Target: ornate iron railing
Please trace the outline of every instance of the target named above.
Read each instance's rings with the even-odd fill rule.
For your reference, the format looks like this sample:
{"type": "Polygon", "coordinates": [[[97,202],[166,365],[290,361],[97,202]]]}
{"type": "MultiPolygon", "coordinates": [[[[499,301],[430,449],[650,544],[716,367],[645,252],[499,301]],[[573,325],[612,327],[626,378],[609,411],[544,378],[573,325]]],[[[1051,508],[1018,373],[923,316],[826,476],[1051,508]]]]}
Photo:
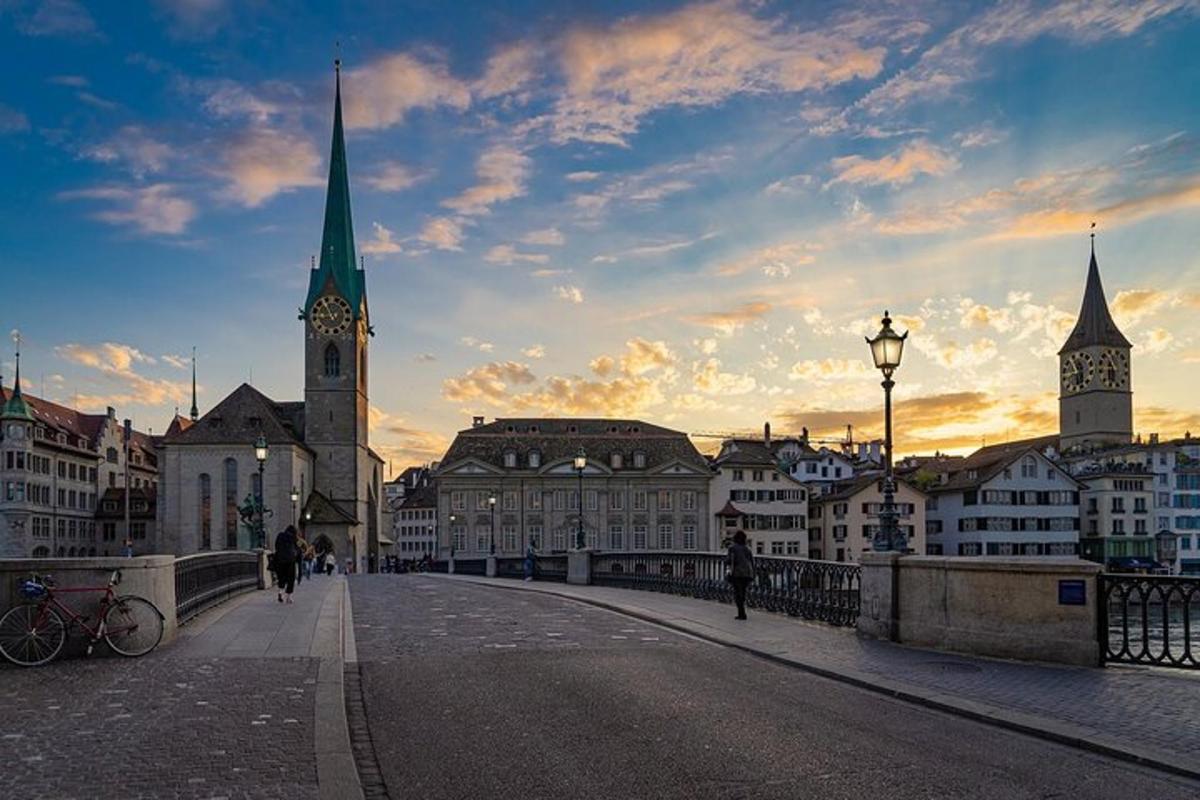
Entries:
{"type": "Polygon", "coordinates": [[[176,621],[181,624],[204,610],[225,600],[234,595],[257,588],[259,584],[259,556],[256,552],[231,551],[199,554],[179,558],[175,562],[175,581],[176,621]]]}
{"type": "MultiPolygon", "coordinates": [[[[794,558],[758,556],[754,558],[756,575],[747,593],[748,606],[843,626],[856,624],[860,605],[861,568],[855,564],[794,558]]],[[[591,557],[591,580],[595,584],[673,593],[720,602],[731,602],[733,598],[732,586],[726,580],[726,555],[720,553],[673,552],[647,552],[643,553],[594,553],[591,557]]]]}
{"type": "Polygon", "coordinates": [[[1133,663],[1192,669],[1200,669],[1200,578],[1114,574],[1099,575],[1099,628],[1102,660],[1106,662],[1133,663]]]}

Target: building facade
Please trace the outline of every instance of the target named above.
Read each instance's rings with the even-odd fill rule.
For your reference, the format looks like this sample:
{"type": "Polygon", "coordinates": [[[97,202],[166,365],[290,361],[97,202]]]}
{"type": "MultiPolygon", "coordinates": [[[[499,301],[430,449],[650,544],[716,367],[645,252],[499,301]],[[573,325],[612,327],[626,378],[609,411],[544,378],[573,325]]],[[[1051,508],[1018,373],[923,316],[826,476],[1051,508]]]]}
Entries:
{"type": "Polygon", "coordinates": [[[748,544],[755,554],[808,556],[808,488],[790,476],[777,461],[768,440],[738,438],[726,440],[712,463],[714,471],[709,488],[709,516],[720,546],[724,546],[736,530],[741,529],[747,534],[748,544]]]}
{"type": "Polygon", "coordinates": [[[335,97],[332,143],[320,256],[310,273],[309,286],[300,314],[304,339],[304,401],[276,402],[244,384],[192,425],[174,424],[162,443],[163,495],[158,502],[161,536],[166,549],[181,554],[212,549],[255,547],[237,509],[260,494],[254,444],[261,434],[270,446],[261,488],[262,504],[273,513],[266,526],[272,532],[295,520],[308,540],[354,570],[377,569],[383,521],[382,461],[368,445],[368,342],[373,333],[369,320],[365,274],[356,261],[342,116],[339,72],[335,97]],[[294,515],[291,494],[300,495],[294,515]]]}
{"type": "MultiPolygon", "coordinates": [[[[1052,460],[1031,441],[985,447],[960,462],[953,462],[948,471],[936,473],[937,479],[928,489],[926,508],[927,553],[934,555],[990,556],[1069,556],[1079,554],[1079,507],[1082,485],[1061,465],[1052,460]]],[[[1040,443],[1050,447],[1053,436],[1040,443]]]]}
{"type": "Polygon", "coordinates": [[[153,505],[158,486],[157,459],[149,436],[131,429],[127,448],[124,429],[112,407],[103,414],[89,414],[21,392],[18,355],[18,373],[13,389],[6,392],[0,384],[0,557],[67,557],[120,555],[128,548],[135,554],[155,553],[153,521],[145,519],[141,504],[153,505]],[[135,503],[131,503],[131,525],[126,529],[123,498],[127,471],[135,503]],[[111,493],[123,499],[112,519],[100,499],[111,493]]]}
{"type": "Polygon", "coordinates": [[[580,531],[586,548],[610,551],[643,550],[714,550],[718,544],[709,519],[709,465],[685,434],[635,420],[597,419],[499,419],[489,424],[477,417],[473,427],[459,432],[435,472],[438,500],[439,557],[483,557],[494,551],[500,555],[520,555],[529,544],[541,552],[564,552],[575,547],[580,531]],[[582,452],[587,462],[580,476],[573,463],[582,452]]]}
{"type": "Polygon", "coordinates": [[[394,553],[402,559],[419,559],[427,555],[434,558],[438,552],[437,487],[427,472],[415,487],[411,488],[395,510],[392,537],[394,541],[394,553]]]}
{"type": "MultiPolygon", "coordinates": [[[[836,485],[810,501],[810,558],[844,562],[858,562],[863,552],[870,551],[879,526],[879,514],[883,506],[883,478],[878,475],[866,475],[836,485]]],[[[926,495],[903,479],[897,479],[894,502],[899,515],[897,525],[907,535],[909,552],[919,554],[926,553],[925,517],[926,495]]]]}

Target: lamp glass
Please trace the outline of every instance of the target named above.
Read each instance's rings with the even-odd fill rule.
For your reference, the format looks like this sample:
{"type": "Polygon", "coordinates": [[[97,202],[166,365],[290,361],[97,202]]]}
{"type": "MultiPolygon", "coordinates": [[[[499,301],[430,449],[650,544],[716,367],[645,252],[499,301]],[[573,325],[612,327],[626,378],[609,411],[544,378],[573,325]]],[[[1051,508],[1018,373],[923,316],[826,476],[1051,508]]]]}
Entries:
{"type": "Polygon", "coordinates": [[[902,336],[897,334],[891,326],[891,319],[885,315],[882,328],[874,339],[868,339],[875,367],[888,373],[899,367],[901,361],[904,343],[907,333],[902,336]]]}
{"type": "Polygon", "coordinates": [[[264,436],[260,435],[256,441],[255,446],[255,456],[257,461],[264,462],[268,459],[268,453],[269,449],[268,444],[264,436]]]}
{"type": "Polygon", "coordinates": [[[580,449],[574,458],[574,468],[579,471],[585,470],[587,463],[587,458],[585,450],[581,447],[580,449]]]}
{"type": "Polygon", "coordinates": [[[488,500],[488,504],[493,507],[496,503],[496,497],[493,493],[493,495],[489,495],[488,500]]]}

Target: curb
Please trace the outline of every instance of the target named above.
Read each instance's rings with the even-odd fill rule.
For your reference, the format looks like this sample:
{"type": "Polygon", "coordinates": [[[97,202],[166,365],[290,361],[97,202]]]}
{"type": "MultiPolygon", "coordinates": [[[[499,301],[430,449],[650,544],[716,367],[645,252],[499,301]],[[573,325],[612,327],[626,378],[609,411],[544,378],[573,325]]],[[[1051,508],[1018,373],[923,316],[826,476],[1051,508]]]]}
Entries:
{"type": "Polygon", "coordinates": [[[348,719],[345,684],[347,619],[349,612],[348,587],[343,583],[343,587],[337,596],[337,657],[321,657],[319,664],[314,728],[316,756],[318,795],[319,800],[363,800],[364,794],[354,756],[348,719]]]}
{"type": "Polygon", "coordinates": [[[1070,724],[1060,724],[1058,731],[1044,720],[1024,713],[922,691],[883,678],[858,676],[835,671],[791,658],[760,650],[659,618],[645,612],[606,601],[580,597],[549,588],[534,588],[523,585],[505,585],[463,576],[452,576],[451,580],[504,590],[544,594],[596,607],[746,653],[756,657],[888,697],[1026,735],[1194,780],[1200,780],[1200,767],[1170,754],[1119,748],[1091,738],[1070,724]]]}

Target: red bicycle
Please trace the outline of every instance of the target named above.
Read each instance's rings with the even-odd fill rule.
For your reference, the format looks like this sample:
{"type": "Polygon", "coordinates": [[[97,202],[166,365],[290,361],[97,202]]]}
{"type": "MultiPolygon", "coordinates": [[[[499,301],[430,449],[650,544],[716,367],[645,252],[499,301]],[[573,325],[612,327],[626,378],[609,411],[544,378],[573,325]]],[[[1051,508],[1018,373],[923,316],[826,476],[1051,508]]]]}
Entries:
{"type": "Polygon", "coordinates": [[[20,583],[19,591],[29,602],[13,607],[0,618],[0,654],[19,666],[35,666],[47,663],[59,655],[67,639],[69,623],[78,625],[90,638],[87,650],[89,656],[96,643],[103,639],[113,651],[123,656],[138,657],[150,652],[160,643],[164,628],[164,617],[157,607],[148,600],[134,595],[115,596],[114,589],[121,581],[120,569],[112,573],[106,586],[57,589],[51,576],[34,576],[20,583]],[[95,627],[89,624],[90,617],[79,614],[58,599],[57,594],[80,593],[105,592],[100,602],[95,627]],[[70,622],[64,622],[64,614],[70,622]]]}

